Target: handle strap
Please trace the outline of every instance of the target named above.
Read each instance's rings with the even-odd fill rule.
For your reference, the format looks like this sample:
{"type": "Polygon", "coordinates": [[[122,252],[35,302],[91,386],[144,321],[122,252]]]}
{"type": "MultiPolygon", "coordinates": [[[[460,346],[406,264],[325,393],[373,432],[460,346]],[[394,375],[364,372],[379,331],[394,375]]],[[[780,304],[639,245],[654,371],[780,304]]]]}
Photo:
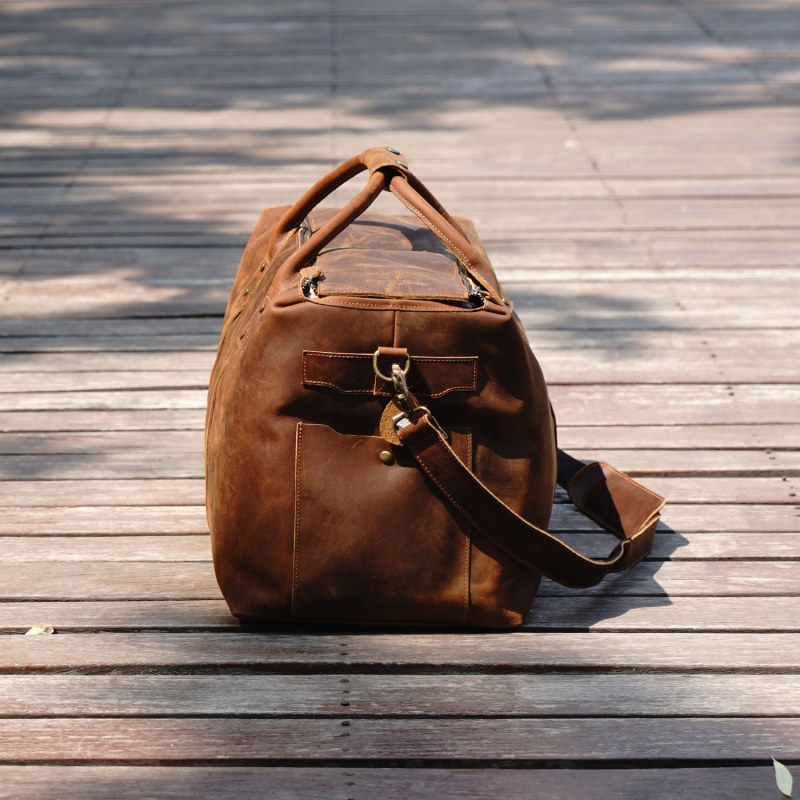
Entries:
{"type": "Polygon", "coordinates": [[[496,302],[502,302],[492,277],[493,272],[484,253],[471,242],[463,230],[427,188],[409,171],[405,157],[394,149],[376,146],[342,163],[312,186],[276,223],[267,246],[266,259],[271,261],[307,215],[324,199],[351,178],[367,169],[370,174],[367,184],[356,196],[286,258],[274,283],[280,285],[303,267],[311,263],[325,246],[369,208],[384,189],[390,191],[435,234],[461,262],[465,268],[496,302]]]}
{"type": "Polygon", "coordinates": [[[545,530],[527,521],[499,499],[458,457],[436,425],[431,423],[427,414],[420,414],[417,419],[397,429],[398,438],[411,452],[419,465],[447,499],[471,524],[516,561],[568,587],[582,588],[595,585],[607,574],[628,569],[644,558],[650,551],[654,534],[665,500],[609,465],[597,462],[585,465],[559,450],[559,484],[567,488],[570,498],[580,511],[622,540],[607,559],[594,559],[583,555],[545,530]]]}

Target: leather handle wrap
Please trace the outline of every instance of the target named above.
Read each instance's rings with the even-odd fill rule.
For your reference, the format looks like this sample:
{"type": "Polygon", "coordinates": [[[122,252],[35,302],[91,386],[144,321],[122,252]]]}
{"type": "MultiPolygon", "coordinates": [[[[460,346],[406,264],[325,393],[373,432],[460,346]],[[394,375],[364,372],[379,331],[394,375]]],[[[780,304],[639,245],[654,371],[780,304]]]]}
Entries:
{"type": "Polygon", "coordinates": [[[285,260],[280,269],[284,280],[314,260],[322,248],[367,210],[384,189],[389,190],[432,231],[461,262],[476,281],[483,286],[495,301],[503,303],[491,278],[492,270],[484,254],[472,244],[463,230],[427,188],[409,171],[405,157],[384,147],[376,147],[367,150],[342,163],[312,186],[277,222],[267,246],[266,259],[272,261],[286,239],[315,207],[334,191],[353,177],[366,170],[370,171],[370,177],[365,187],[346,205],[285,260]]]}
{"type": "Polygon", "coordinates": [[[407,172],[408,168],[406,158],[385,148],[378,147],[369,149],[343,162],[310,187],[277,222],[269,241],[266,255],[268,260],[273,258],[283,238],[302,223],[303,219],[321,202],[334,191],[361,172],[369,169],[370,177],[367,186],[342,210],[345,220],[342,229],[364,211],[358,209],[362,206],[368,207],[384,187],[385,179],[382,174],[375,176],[376,172],[386,169],[407,172]]]}
{"type": "MultiPolygon", "coordinates": [[[[571,472],[567,484],[571,499],[581,511],[623,540],[607,559],[594,559],[583,555],[545,530],[530,523],[501,501],[458,457],[439,430],[430,423],[426,415],[421,415],[418,420],[396,430],[401,443],[410,450],[419,465],[444,496],[471,524],[516,561],[568,587],[583,588],[595,585],[607,574],[631,568],[650,552],[653,537],[665,500],[609,465],[593,463],[571,472]]],[[[561,473],[559,483],[566,477],[561,473]]]]}

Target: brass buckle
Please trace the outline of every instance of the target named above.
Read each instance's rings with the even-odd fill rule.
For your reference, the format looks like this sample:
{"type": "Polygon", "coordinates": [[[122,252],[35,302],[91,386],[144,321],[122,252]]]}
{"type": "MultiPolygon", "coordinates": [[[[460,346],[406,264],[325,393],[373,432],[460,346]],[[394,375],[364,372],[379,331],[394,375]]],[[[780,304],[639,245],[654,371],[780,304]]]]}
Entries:
{"type": "Polygon", "coordinates": [[[379,362],[379,353],[377,349],[373,356],[373,368],[376,375],[386,382],[391,382],[395,393],[394,401],[400,412],[392,417],[392,424],[396,430],[412,424],[416,415],[421,414],[427,416],[430,423],[446,437],[446,435],[433,416],[429,408],[419,403],[409,389],[406,378],[409,373],[411,365],[411,356],[406,354],[406,364],[402,367],[397,363],[393,363],[391,367],[391,375],[385,375],[380,371],[379,362]]]}

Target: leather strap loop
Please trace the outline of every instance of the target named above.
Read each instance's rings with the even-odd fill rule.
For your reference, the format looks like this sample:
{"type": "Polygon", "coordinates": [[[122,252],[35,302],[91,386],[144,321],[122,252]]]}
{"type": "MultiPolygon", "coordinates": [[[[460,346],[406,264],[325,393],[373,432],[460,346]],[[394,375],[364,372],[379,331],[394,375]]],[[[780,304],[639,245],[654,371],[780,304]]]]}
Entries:
{"type": "Polygon", "coordinates": [[[389,190],[432,231],[459,260],[472,277],[485,288],[495,302],[503,302],[494,290],[493,282],[489,277],[492,273],[492,268],[485,256],[469,240],[465,233],[421,182],[410,173],[406,176],[394,176],[389,183],[389,190]]]}
{"type": "MultiPolygon", "coordinates": [[[[375,147],[367,150],[343,162],[310,187],[278,221],[274,228],[267,247],[266,257],[268,261],[274,257],[283,238],[302,223],[303,219],[321,202],[334,191],[359,173],[368,170],[371,178],[377,171],[387,169],[402,172],[408,172],[407,159],[401,154],[384,147],[375,147]]],[[[367,206],[378,196],[369,189],[374,183],[370,180],[367,187],[341,211],[356,212],[349,220],[348,224],[362,212],[357,211],[367,196],[372,196],[367,206]]],[[[380,182],[382,189],[384,181],[380,182]]]]}
{"type": "Polygon", "coordinates": [[[400,153],[384,147],[371,148],[339,165],[310,188],[281,218],[276,224],[267,246],[266,261],[274,259],[284,242],[318,204],[348,180],[367,169],[370,175],[367,185],[345,206],[288,257],[281,267],[281,279],[274,282],[280,284],[300,269],[313,261],[321,249],[370,207],[383,189],[389,190],[432,231],[461,262],[465,268],[496,302],[503,302],[491,277],[493,272],[484,254],[472,244],[463,230],[427,188],[409,171],[405,157],[400,153]]]}
{"type": "Polygon", "coordinates": [[[607,559],[594,559],[583,555],[545,530],[527,521],[499,499],[457,456],[444,437],[425,415],[420,415],[417,420],[397,429],[398,439],[413,455],[420,466],[445,497],[471,524],[516,561],[568,587],[583,588],[595,585],[607,574],[629,568],[649,554],[664,499],[608,465],[595,463],[583,466],[568,479],[570,496],[578,509],[623,540],[607,559]]]}

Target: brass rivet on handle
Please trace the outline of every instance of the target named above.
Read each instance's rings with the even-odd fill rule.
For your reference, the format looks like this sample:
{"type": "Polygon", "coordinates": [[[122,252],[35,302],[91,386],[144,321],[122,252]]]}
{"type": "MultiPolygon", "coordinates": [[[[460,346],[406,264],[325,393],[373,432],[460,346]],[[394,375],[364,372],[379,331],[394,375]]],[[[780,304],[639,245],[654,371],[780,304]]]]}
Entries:
{"type": "Polygon", "coordinates": [[[379,453],[379,458],[381,462],[387,465],[392,465],[395,461],[393,454],[389,450],[384,450],[379,453]]]}
{"type": "Polygon", "coordinates": [[[266,263],[263,261],[262,261],[259,266],[259,271],[262,272],[264,271],[266,267],[266,263]]]}
{"type": "Polygon", "coordinates": [[[393,154],[398,155],[402,154],[399,150],[391,146],[387,146],[386,149],[393,154]]]}
{"type": "Polygon", "coordinates": [[[258,312],[260,313],[263,312],[265,308],[265,304],[263,304],[258,308],[258,312]]]}
{"type": "Polygon", "coordinates": [[[404,168],[408,168],[408,165],[405,163],[401,161],[396,159],[395,162],[397,164],[404,168]]]}
{"type": "Polygon", "coordinates": [[[239,339],[241,339],[245,338],[246,334],[246,332],[242,332],[239,336],[239,339]]]}
{"type": "Polygon", "coordinates": [[[249,294],[250,290],[249,288],[245,288],[243,292],[243,296],[247,296],[249,294]]]}

